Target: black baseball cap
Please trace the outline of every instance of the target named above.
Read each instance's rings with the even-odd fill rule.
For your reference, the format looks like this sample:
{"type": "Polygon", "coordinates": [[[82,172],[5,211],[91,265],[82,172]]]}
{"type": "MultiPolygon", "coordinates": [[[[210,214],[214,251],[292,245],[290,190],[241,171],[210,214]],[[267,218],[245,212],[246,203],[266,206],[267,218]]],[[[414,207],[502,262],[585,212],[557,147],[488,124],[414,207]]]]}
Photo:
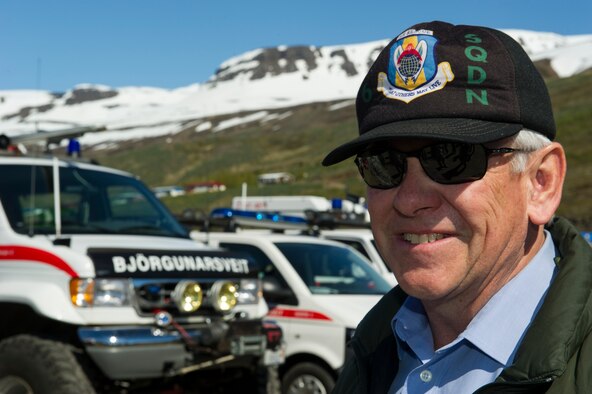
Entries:
{"type": "Polygon", "coordinates": [[[556,129],[549,94],[543,79],[520,44],[503,32],[485,27],[451,24],[439,21],[415,24],[393,39],[381,52],[369,70],[358,91],[356,105],[359,134],[357,138],[338,147],[329,153],[322,162],[325,166],[335,164],[361,152],[368,144],[397,137],[427,138],[474,143],[484,143],[511,136],[525,128],[541,133],[551,140],[555,139],[556,129]]]}

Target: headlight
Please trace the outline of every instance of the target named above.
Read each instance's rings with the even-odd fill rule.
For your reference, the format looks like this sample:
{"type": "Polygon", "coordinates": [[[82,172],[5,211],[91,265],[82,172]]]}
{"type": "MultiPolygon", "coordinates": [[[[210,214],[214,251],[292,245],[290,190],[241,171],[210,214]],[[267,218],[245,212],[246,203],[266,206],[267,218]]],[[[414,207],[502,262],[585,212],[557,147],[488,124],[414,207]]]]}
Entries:
{"type": "Polygon", "coordinates": [[[238,303],[242,305],[251,304],[258,304],[262,296],[261,284],[260,280],[256,279],[244,279],[240,281],[238,293],[238,303]]]}
{"type": "Polygon", "coordinates": [[[202,304],[203,298],[203,292],[199,284],[195,282],[187,281],[182,281],[177,284],[173,293],[173,297],[180,311],[187,313],[193,312],[199,309],[202,304]]]}
{"type": "Polygon", "coordinates": [[[238,286],[231,282],[222,281],[215,282],[210,290],[210,300],[214,308],[218,311],[227,312],[233,309],[236,305],[238,301],[238,286]]]}
{"type": "Polygon", "coordinates": [[[71,302],[75,305],[80,307],[103,306],[111,307],[126,306],[130,305],[130,301],[129,297],[130,291],[130,285],[128,279],[90,279],[76,278],[71,280],[70,287],[71,302]]]}

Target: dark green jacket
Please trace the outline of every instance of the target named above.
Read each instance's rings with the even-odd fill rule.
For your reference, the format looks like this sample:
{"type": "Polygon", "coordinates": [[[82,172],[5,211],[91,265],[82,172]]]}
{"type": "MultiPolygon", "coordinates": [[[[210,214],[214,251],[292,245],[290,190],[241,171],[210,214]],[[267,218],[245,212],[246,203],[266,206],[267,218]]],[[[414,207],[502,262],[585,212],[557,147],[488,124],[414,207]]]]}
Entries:
{"type": "MultiPolygon", "coordinates": [[[[503,370],[495,382],[482,387],[476,393],[530,393],[585,394],[592,393],[592,289],[592,249],[575,228],[566,220],[558,218],[548,227],[560,257],[556,259],[559,270],[536,317],[526,333],[514,359],[514,364],[503,370]]],[[[373,393],[386,394],[398,370],[398,360],[396,344],[391,328],[391,320],[407,296],[400,288],[396,287],[381,299],[361,322],[351,343],[354,355],[345,365],[333,393],[373,393]]]]}

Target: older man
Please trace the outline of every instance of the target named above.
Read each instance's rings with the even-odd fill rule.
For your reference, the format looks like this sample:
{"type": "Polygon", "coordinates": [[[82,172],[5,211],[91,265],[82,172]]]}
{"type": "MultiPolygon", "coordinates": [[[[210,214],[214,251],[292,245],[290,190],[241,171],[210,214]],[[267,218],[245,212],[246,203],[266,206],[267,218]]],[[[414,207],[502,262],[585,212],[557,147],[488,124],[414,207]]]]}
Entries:
{"type": "Polygon", "coordinates": [[[353,156],[367,188],[368,204],[376,243],[400,284],[374,307],[361,323],[351,343],[354,355],[345,366],[334,393],[482,393],[517,392],[592,393],[592,251],[575,228],[563,219],[553,218],[560,201],[566,168],[564,149],[555,139],[555,127],[550,99],[544,82],[521,46],[501,31],[477,26],[456,26],[441,22],[417,24],[401,33],[383,49],[361,85],[356,104],[360,136],[330,152],[322,163],[329,166],[353,156]]]}

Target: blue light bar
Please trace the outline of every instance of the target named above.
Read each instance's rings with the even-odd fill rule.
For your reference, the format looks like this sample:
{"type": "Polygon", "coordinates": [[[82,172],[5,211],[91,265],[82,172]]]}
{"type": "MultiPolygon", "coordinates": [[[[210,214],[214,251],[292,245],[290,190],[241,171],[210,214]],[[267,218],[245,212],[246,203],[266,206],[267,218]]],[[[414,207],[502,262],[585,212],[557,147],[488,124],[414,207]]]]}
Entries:
{"type": "Polygon", "coordinates": [[[228,219],[232,218],[247,223],[246,221],[269,222],[279,225],[283,224],[290,225],[300,225],[305,226],[307,223],[305,218],[295,216],[283,215],[272,212],[251,211],[245,210],[238,210],[227,208],[216,208],[211,211],[210,216],[213,219],[228,219]]]}

